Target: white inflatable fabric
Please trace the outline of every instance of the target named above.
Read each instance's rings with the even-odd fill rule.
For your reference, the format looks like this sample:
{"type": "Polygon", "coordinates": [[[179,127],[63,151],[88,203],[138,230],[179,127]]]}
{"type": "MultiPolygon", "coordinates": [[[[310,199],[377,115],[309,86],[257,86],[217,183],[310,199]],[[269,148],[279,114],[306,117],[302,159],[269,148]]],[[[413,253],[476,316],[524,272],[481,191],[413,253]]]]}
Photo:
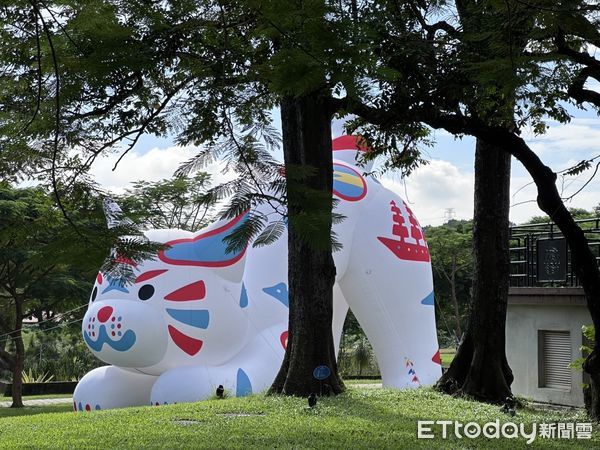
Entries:
{"type": "MultiPolygon", "coordinates": [[[[246,219],[247,213],[229,221],[220,221],[196,233],[179,230],[150,230],[145,234],[151,241],[169,244],[156,258],[135,266],[136,282],[129,285],[102,273],[98,275],[82,325],[83,337],[94,355],[111,365],[92,370],[81,379],[74,392],[74,406],[77,411],[93,410],[150,404],[155,405],[197,401],[213,397],[217,386],[223,385],[228,395],[241,396],[262,391],[270,386],[281,364],[287,341],[288,304],[287,275],[287,238],[285,234],[272,245],[227,254],[222,240],[246,219]]],[[[338,347],[345,316],[349,305],[374,348],[385,386],[407,388],[433,384],[441,374],[435,323],[432,278],[428,248],[418,222],[404,201],[373,178],[361,175],[366,169],[355,166],[357,151],[368,151],[355,136],[343,136],[334,140],[334,196],[340,200],[336,210],[347,218],[334,228],[344,249],[334,254],[337,276],[334,292],[334,338],[338,347]]],[[[108,205],[109,221],[113,226],[121,210],[114,203],[108,205]]]]}

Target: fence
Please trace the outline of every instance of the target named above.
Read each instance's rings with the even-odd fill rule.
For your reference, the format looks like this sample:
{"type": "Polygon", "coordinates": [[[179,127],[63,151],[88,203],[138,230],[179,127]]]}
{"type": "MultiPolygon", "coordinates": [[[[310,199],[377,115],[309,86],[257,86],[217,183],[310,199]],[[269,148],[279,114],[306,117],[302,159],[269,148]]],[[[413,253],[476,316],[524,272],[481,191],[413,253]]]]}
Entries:
{"type": "MultiPolygon", "coordinates": [[[[572,269],[570,250],[559,228],[553,223],[540,223],[515,226],[510,228],[510,287],[575,287],[580,286],[579,282],[572,269]]],[[[578,224],[582,229],[596,258],[596,262],[600,267],[600,217],[596,218],[576,220],[578,224]]]]}

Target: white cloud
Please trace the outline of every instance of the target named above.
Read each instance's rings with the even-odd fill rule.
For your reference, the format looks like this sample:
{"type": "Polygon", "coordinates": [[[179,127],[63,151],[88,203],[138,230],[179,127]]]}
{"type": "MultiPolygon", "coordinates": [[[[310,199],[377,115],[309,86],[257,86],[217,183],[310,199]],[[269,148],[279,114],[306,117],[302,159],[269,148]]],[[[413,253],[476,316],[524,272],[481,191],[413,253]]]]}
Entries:
{"type": "MultiPolygon", "coordinates": [[[[143,153],[134,150],[126,155],[119,163],[117,168],[113,171],[118,155],[106,155],[99,158],[95,161],[90,171],[91,174],[98,183],[110,191],[117,193],[121,193],[134,182],[139,180],[150,181],[157,181],[167,178],[171,178],[181,163],[193,157],[199,150],[194,147],[184,147],[172,146],[167,148],[154,148],[143,153]]],[[[222,173],[222,165],[214,163],[202,170],[211,173],[213,183],[220,183],[226,178],[222,173]]]]}
{"type": "MultiPolygon", "coordinates": [[[[600,203],[600,173],[592,178],[594,172],[595,166],[589,169],[576,176],[559,176],[556,183],[557,188],[567,207],[572,207],[583,208],[589,210],[600,203]],[[581,192],[577,192],[582,188],[581,192]]],[[[537,195],[537,189],[530,176],[511,177],[511,205],[510,217],[512,222],[519,223],[523,223],[533,216],[546,214],[537,207],[536,201],[537,195]]],[[[570,160],[561,165],[561,167],[571,167],[578,161],[570,160]]]]}
{"type": "Polygon", "coordinates": [[[574,119],[571,123],[565,124],[551,123],[551,126],[545,134],[538,136],[529,133],[526,139],[533,150],[539,154],[547,154],[551,152],[588,151],[600,151],[600,120],[596,119],[574,119]]]}
{"type": "Polygon", "coordinates": [[[473,211],[473,173],[459,170],[456,166],[446,161],[436,160],[431,160],[429,164],[419,168],[403,181],[386,177],[381,180],[382,184],[395,192],[407,201],[422,225],[441,225],[445,220],[444,215],[446,208],[453,208],[456,219],[468,219],[472,217],[473,211]]]}
{"type": "MultiPolygon", "coordinates": [[[[445,212],[447,208],[453,208],[455,219],[471,219],[473,214],[474,176],[473,171],[464,171],[447,161],[433,160],[429,164],[418,169],[404,181],[385,176],[381,181],[383,185],[395,192],[407,201],[422,225],[440,225],[446,221],[445,212]]],[[[522,223],[535,216],[544,214],[536,204],[537,189],[529,176],[511,176],[510,220],[515,223],[522,223]]],[[[565,201],[566,207],[577,207],[589,210],[600,203],[600,174],[571,200],[565,201]]],[[[574,194],[591,176],[593,172],[593,167],[576,177],[558,178],[557,185],[560,193],[565,199],[574,194]]]]}

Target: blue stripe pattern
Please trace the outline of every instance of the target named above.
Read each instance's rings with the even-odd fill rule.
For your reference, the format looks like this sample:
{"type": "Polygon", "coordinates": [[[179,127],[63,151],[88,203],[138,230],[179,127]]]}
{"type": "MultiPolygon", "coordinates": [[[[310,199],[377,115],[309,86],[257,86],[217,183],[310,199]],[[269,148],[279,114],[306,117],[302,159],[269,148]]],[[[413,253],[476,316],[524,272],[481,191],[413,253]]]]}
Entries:
{"type": "Polygon", "coordinates": [[[100,352],[104,344],[105,343],[112,348],[117,351],[123,352],[128,350],[136,343],[136,336],[133,330],[127,330],[119,340],[112,340],[108,335],[105,325],[101,325],[99,328],[98,337],[95,341],[90,338],[88,331],[83,332],[84,339],[89,347],[96,352],[100,352]]]}
{"type": "Polygon", "coordinates": [[[242,283],[242,287],[241,292],[240,301],[239,303],[241,308],[246,308],[248,305],[248,297],[246,288],[244,283],[242,283]]]}
{"type": "Polygon", "coordinates": [[[187,310],[171,309],[167,308],[166,310],[169,315],[174,319],[180,322],[193,327],[204,329],[208,328],[209,320],[209,314],[208,310],[187,310]]]}
{"type": "Polygon", "coordinates": [[[240,367],[237,372],[236,391],[236,397],[240,397],[250,395],[252,394],[252,386],[248,376],[240,367]]]}
{"type": "Polygon", "coordinates": [[[279,301],[288,308],[289,306],[289,297],[288,288],[286,284],[282,282],[277,284],[273,286],[263,288],[263,291],[267,294],[273,297],[279,301]]]}
{"type": "Polygon", "coordinates": [[[424,298],[421,302],[422,305],[426,305],[433,306],[434,304],[434,295],[433,290],[431,293],[424,298]]]}
{"type": "Polygon", "coordinates": [[[173,244],[172,246],[164,251],[164,255],[171,260],[204,263],[216,263],[228,261],[237,257],[245,249],[238,249],[229,253],[226,251],[227,245],[223,239],[236,231],[247,221],[249,215],[246,213],[234,226],[218,233],[207,237],[200,236],[199,239],[192,239],[173,244]]]}
{"type": "Polygon", "coordinates": [[[129,293],[129,291],[125,286],[125,281],[122,279],[117,277],[107,276],[107,280],[109,281],[109,285],[103,290],[101,294],[115,290],[116,290],[123,293],[129,293]]]}

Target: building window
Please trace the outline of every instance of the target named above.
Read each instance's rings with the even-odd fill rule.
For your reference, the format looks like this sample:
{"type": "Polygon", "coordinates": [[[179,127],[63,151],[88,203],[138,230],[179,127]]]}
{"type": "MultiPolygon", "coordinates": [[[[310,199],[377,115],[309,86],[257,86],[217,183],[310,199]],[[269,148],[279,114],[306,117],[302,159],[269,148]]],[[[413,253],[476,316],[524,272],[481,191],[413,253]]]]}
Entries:
{"type": "Polygon", "coordinates": [[[572,361],[572,348],[570,331],[538,330],[538,372],[539,387],[571,390],[572,371],[568,366],[572,361]]]}

